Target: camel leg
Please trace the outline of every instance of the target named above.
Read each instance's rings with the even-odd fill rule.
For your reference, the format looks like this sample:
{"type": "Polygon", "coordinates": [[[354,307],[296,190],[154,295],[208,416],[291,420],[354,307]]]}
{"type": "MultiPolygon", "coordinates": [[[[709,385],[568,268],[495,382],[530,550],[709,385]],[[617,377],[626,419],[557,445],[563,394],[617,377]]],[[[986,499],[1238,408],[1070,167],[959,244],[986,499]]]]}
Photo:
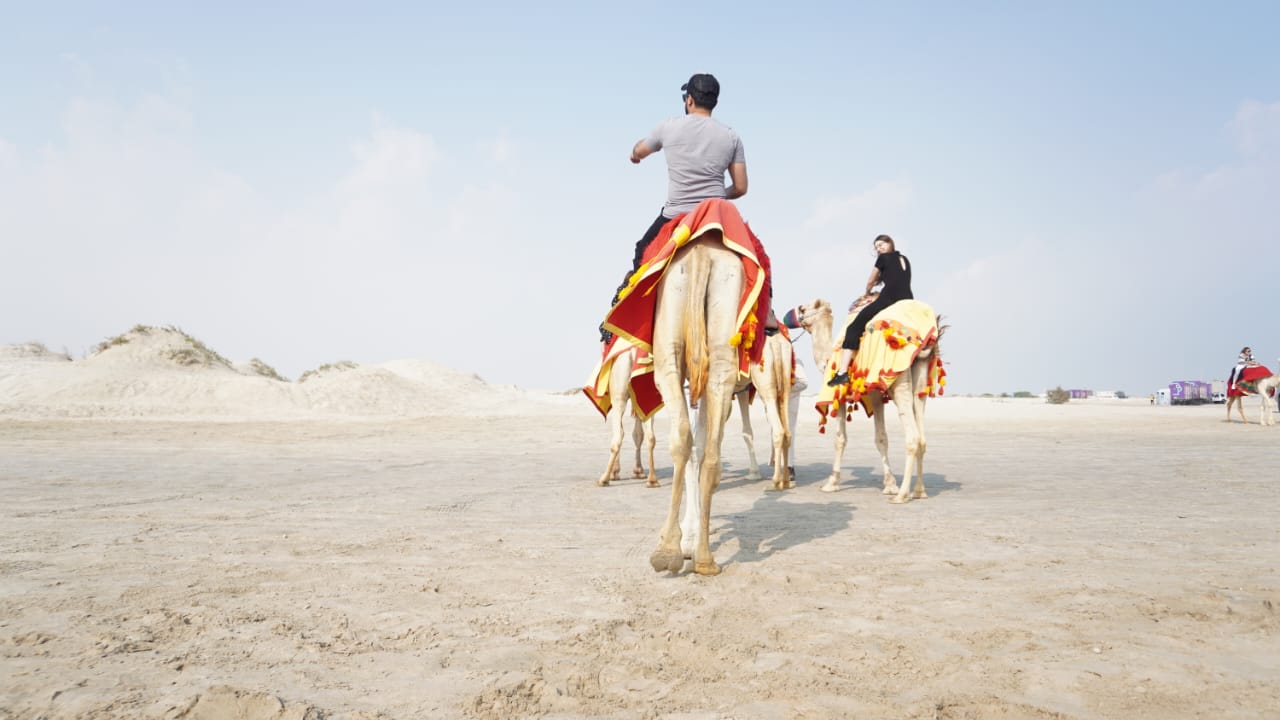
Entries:
{"type": "Polygon", "coordinates": [[[787,406],[788,428],[791,434],[791,441],[788,445],[788,456],[787,461],[791,482],[795,480],[795,467],[797,463],[795,449],[795,433],[797,428],[800,399],[803,390],[807,389],[807,379],[803,365],[797,363],[795,369],[795,383],[790,389],[787,406]]]}
{"type": "Polygon", "coordinates": [[[635,355],[634,350],[629,350],[620,354],[614,361],[610,371],[609,382],[609,393],[611,408],[608,420],[611,432],[610,459],[605,471],[597,481],[597,486],[608,486],[612,480],[618,480],[620,475],[620,454],[624,436],[624,421],[630,401],[630,376],[633,368],[635,355]]]}
{"type": "MultiPolygon", "coordinates": [[[[775,439],[776,455],[775,478],[779,475],[780,468],[782,477],[782,489],[790,489],[794,487],[794,473],[788,462],[790,448],[793,441],[791,426],[789,422],[788,411],[790,391],[789,378],[787,378],[774,404],[776,422],[778,429],[776,433],[780,437],[775,439]]],[[[779,481],[775,479],[775,484],[779,481]]]]}
{"type": "Polygon", "coordinates": [[[681,521],[681,548],[683,557],[692,561],[695,552],[702,506],[698,483],[701,476],[701,470],[706,442],[705,413],[699,409],[692,410],[693,442],[692,454],[685,476],[685,493],[681,521]]]}
{"type": "Polygon", "coordinates": [[[762,476],[759,469],[754,448],[754,437],[749,414],[750,394],[746,389],[737,394],[742,424],[742,435],[748,454],[749,461],[748,480],[760,480],[762,476]]]}
{"type": "Polygon", "coordinates": [[[919,426],[915,417],[914,393],[909,378],[900,377],[894,383],[891,390],[894,405],[897,409],[904,432],[905,459],[904,472],[897,495],[890,499],[891,503],[899,504],[907,502],[918,460],[923,455],[922,448],[923,438],[918,431],[919,426]]]}
{"type": "Polygon", "coordinates": [[[874,439],[877,450],[882,463],[883,485],[882,494],[889,495],[895,494],[898,490],[897,480],[890,469],[888,439],[886,427],[886,409],[882,397],[876,393],[869,393],[864,399],[872,413],[874,429],[874,439]]]}
{"type": "Polygon", "coordinates": [[[632,477],[637,479],[645,477],[645,471],[642,462],[642,446],[644,442],[644,423],[637,414],[633,419],[633,423],[632,437],[635,448],[632,477]]]}
{"type": "Polygon", "coordinates": [[[1245,416],[1244,407],[1244,396],[1237,395],[1228,399],[1227,416],[1229,422],[1231,418],[1231,411],[1233,404],[1241,417],[1241,422],[1247,424],[1247,420],[1245,416]]]}
{"type": "MultiPolygon", "coordinates": [[[[684,364],[683,355],[684,349],[679,340],[664,339],[671,347],[671,352],[655,357],[655,382],[667,407],[672,414],[669,444],[673,465],[672,490],[668,514],[660,535],[659,545],[651,555],[650,562],[654,571],[678,573],[683,569],[684,555],[681,549],[681,530],[679,522],[679,515],[683,502],[686,469],[691,455],[693,440],[690,429],[689,409],[685,397],[680,369],[684,364]]],[[[660,326],[655,332],[655,345],[659,340],[662,330],[660,326]]]]}
{"type": "MultiPolygon", "coordinates": [[[[911,368],[912,382],[911,394],[917,435],[916,468],[916,477],[912,499],[924,499],[928,497],[923,481],[923,463],[927,445],[925,434],[925,412],[926,398],[921,392],[927,387],[929,367],[928,358],[918,359],[911,368]]],[[[910,476],[904,476],[904,482],[910,481],[910,476]]]]}
{"type": "Polygon", "coordinates": [[[786,446],[787,442],[786,437],[785,416],[779,412],[778,403],[779,399],[772,388],[758,389],[764,402],[765,412],[771,431],[771,465],[773,469],[773,489],[778,490],[786,489],[789,479],[785,462],[786,446]]]}
{"type": "Polygon", "coordinates": [[[699,477],[699,527],[693,558],[693,571],[701,575],[715,575],[722,572],[709,547],[711,498],[719,483],[722,471],[721,450],[725,424],[732,407],[732,398],[736,377],[736,349],[728,344],[727,339],[734,329],[722,330],[718,335],[724,339],[719,343],[715,342],[716,335],[708,317],[708,337],[711,348],[711,363],[704,407],[699,418],[699,427],[705,435],[705,441],[702,445],[701,462],[699,477]]]}
{"type": "Polygon", "coordinates": [[[652,417],[643,422],[645,432],[647,437],[647,450],[649,465],[648,477],[646,485],[651,488],[658,488],[660,484],[656,477],[655,453],[656,443],[655,425],[652,417]]]}
{"type": "Polygon", "coordinates": [[[623,406],[615,405],[609,415],[609,421],[611,433],[610,456],[604,472],[597,481],[597,485],[602,487],[608,486],[611,481],[619,478],[620,470],[620,461],[619,457],[623,439],[623,416],[625,408],[623,406]]]}
{"type": "Polygon", "coordinates": [[[820,489],[823,492],[836,492],[840,489],[842,461],[847,439],[846,418],[846,408],[841,407],[837,413],[834,437],[834,456],[831,475],[820,489]]]}

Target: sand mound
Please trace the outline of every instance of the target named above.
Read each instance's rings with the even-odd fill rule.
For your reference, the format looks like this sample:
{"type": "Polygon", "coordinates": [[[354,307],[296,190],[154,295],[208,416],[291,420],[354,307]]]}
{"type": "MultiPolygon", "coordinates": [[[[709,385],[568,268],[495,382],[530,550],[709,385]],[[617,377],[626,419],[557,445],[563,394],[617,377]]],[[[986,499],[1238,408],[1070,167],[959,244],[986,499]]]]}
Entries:
{"type": "Polygon", "coordinates": [[[157,327],[138,325],[128,332],[108,339],[99,344],[85,362],[97,365],[142,364],[170,367],[196,367],[237,372],[231,362],[190,335],[175,327],[157,327]]]}
{"type": "Polygon", "coordinates": [[[239,690],[226,686],[214,686],[198,696],[189,706],[167,715],[170,720],[320,720],[324,715],[313,707],[303,704],[286,704],[273,695],[239,690]]]}
{"type": "Polygon", "coordinates": [[[49,350],[45,345],[35,342],[28,342],[23,344],[0,346],[0,362],[28,361],[43,362],[67,362],[72,360],[66,353],[57,353],[49,350]]]}
{"type": "Polygon", "coordinates": [[[139,326],[101,343],[88,358],[74,362],[35,343],[0,347],[0,417],[40,418],[173,417],[212,419],[303,419],[309,417],[414,417],[448,415],[480,416],[551,413],[579,410],[587,406],[578,399],[490,385],[475,375],[457,372],[425,360],[400,360],[378,365],[361,365],[348,361],[327,364],[303,374],[295,384],[286,380],[260,358],[235,364],[180,329],[139,326]]]}

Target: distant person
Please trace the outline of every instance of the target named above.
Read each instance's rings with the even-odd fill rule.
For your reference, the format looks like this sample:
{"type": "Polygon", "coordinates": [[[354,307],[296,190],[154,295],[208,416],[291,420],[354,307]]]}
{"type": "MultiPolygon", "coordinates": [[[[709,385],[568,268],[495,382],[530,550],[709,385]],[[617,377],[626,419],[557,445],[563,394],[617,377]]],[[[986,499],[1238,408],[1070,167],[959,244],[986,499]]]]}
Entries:
{"type": "Polygon", "coordinates": [[[877,255],[876,262],[867,282],[864,294],[855,304],[870,296],[877,284],[884,283],[878,296],[860,310],[852,323],[848,326],[842,345],[842,349],[835,376],[826,384],[833,387],[849,382],[848,368],[859,347],[866,325],[877,314],[900,300],[913,299],[911,287],[911,266],[909,260],[897,251],[893,239],[887,235],[878,235],[873,242],[877,255]]]}
{"type": "MultiPolygon", "coordinates": [[[[646,249],[668,222],[696,208],[702,201],[713,198],[734,200],[745,195],[749,189],[743,143],[734,130],[711,117],[718,102],[720,86],[713,74],[697,73],[681,87],[685,115],[665,119],[646,137],[636,142],[631,151],[630,160],[635,165],[654,152],[665,150],[669,181],[667,199],[660,212],[635,246],[633,264],[615,293],[611,305],[616,305],[619,295],[641,263],[646,249]],[[731,184],[724,184],[726,172],[731,184]]],[[[612,335],[601,323],[600,329],[601,342],[606,344],[612,335]]]]}
{"type": "Polygon", "coordinates": [[[1233,367],[1229,375],[1228,384],[1228,390],[1231,389],[1239,378],[1241,371],[1246,367],[1255,366],[1259,364],[1253,357],[1251,347],[1245,346],[1238,355],[1236,364],[1233,367]]]}

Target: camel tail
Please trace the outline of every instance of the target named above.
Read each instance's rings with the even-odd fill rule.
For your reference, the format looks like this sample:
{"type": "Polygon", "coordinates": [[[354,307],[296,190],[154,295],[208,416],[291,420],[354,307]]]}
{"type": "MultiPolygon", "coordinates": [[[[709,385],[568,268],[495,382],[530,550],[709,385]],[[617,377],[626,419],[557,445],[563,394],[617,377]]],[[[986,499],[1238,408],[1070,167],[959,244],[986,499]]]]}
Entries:
{"type": "Polygon", "coordinates": [[[938,331],[935,339],[933,353],[937,361],[941,362],[940,341],[950,326],[943,323],[943,316],[939,313],[936,317],[936,322],[938,327],[938,331]]]}
{"type": "Polygon", "coordinates": [[[709,373],[710,360],[706,327],[707,319],[706,306],[711,266],[709,259],[705,254],[699,254],[697,262],[693,263],[692,276],[690,280],[684,326],[684,352],[686,376],[689,383],[691,404],[697,404],[705,390],[709,373]]]}
{"type": "MultiPolygon", "coordinates": [[[[790,382],[790,362],[787,361],[786,354],[781,348],[779,343],[774,343],[770,349],[774,356],[773,371],[773,382],[775,388],[781,389],[789,386],[790,382]]],[[[784,406],[780,408],[785,418],[786,408],[784,406]]]]}

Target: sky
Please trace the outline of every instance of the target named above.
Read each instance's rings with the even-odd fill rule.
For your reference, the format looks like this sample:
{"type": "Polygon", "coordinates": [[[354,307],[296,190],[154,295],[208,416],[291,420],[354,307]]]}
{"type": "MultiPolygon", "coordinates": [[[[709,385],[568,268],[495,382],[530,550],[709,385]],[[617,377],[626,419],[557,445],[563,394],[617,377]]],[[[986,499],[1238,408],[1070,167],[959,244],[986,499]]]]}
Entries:
{"type": "Polygon", "coordinates": [[[290,378],[326,363],[427,359],[502,384],[556,391],[583,385],[599,357],[597,326],[643,232],[666,199],[666,168],[661,152],[633,166],[629,149],[663,119],[682,113],[679,87],[694,72],[712,72],[723,86],[715,117],[738,131],[745,148],[751,190],[737,204],[772,258],[777,308],[824,298],[840,309],[858,295],[873,265],[872,238],[887,232],[912,261],[914,294],[943,315],[951,395],[1084,388],[1146,395],[1174,380],[1224,378],[1244,344],[1273,369],[1280,355],[1280,204],[1280,3],[1018,3],[505,3],[19,3],[0,3],[0,344],[35,341],[78,357],[137,324],[178,326],[233,361],[259,358],[290,378]]]}

